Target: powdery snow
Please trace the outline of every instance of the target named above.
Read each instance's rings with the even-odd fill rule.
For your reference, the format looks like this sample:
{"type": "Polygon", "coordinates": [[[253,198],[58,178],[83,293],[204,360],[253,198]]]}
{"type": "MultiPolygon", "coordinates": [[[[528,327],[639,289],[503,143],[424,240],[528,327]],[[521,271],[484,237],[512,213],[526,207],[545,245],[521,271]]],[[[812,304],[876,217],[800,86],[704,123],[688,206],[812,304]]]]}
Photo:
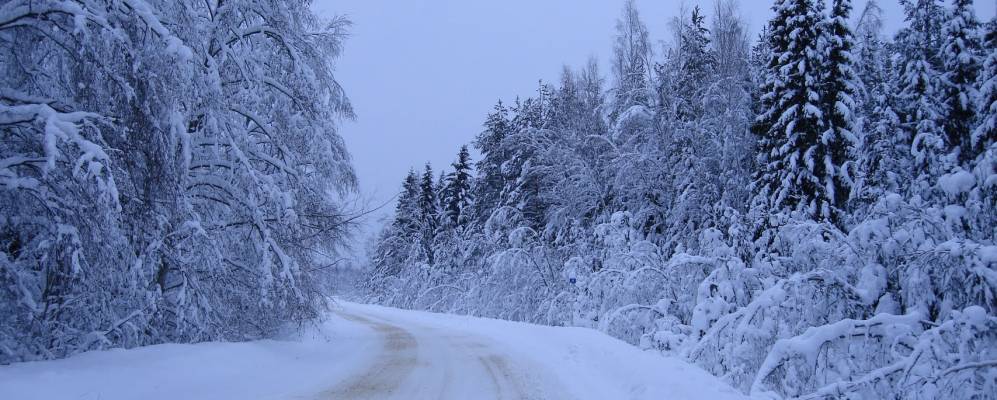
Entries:
{"type": "Polygon", "coordinates": [[[125,350],[92,351],[61,360],[22,363],[0,366],[0,399],[39,400],[71,399],[76,400],[106,400],[247,399],[291,399],[319,392],[351,371],[355,366],[367,362],[378,350],[377,343],[363,339],[370,330],[332,315],[327,321],[292,340],[268,340],[240,343],[164,344],[125,350]]]}
{"type": "Polygon", "coordinates": [[[726,384],[697,367],[680,360],[644,351],[592,329],[571,327],[552,327],[490,319],[412,311],[406,311],[378,306],[347,304],[346,309],[374,316],[408,327],[447,332],[484,339],[491,349],[512,362],[514,372],[528,376],[554,378],[556,382],[535,382],[542,386],[537,388],[546,396],[540,398],[607,399],[741,399],[745,397],[726,384]],[[551,387],[565,390],[567,395],[551,393],[551,387]]]}
{"type": "Polygon", "coordinates": [[[549,327],[489,319],[411,311],[341,302],[326,322],[291,340],[238,343],[206,343],[191,345],[159,345],[133,349],[89,352],[62,360],[24,363],[0,367],[0,398],[25,400],[38,399],[209,399],[416,398],[487,398],[598,399],[741,399],[742,395],[704,371],[680,360],[645,352],[591,329],[549,327]]]}
{"type": "Polygon", "coordinates": [[[959,171],[941,176],[938,180],[938,183],[942,190],[946,192],[950,196],[954,196],[971,190],[976,183],[975,178],[972,174],[964,170],[959,170],[959,171]]]}

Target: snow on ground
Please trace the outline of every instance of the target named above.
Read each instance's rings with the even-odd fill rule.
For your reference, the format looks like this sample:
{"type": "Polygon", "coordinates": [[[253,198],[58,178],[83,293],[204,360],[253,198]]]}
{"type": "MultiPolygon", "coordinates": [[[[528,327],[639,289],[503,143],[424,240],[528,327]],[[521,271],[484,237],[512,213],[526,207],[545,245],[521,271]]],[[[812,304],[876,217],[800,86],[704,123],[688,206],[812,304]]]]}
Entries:
{"type": "Polygon", "coordinates": [[[702,370],[683,361],[642,351],[591,329],[550,327],[496,320],[402,310],[341,302],[326,322],[293,340],[150,346],[136,349],[91,352],[62,360],[0,366],[0,399],[213,399],[346,399],[351,398],[452,399],[742,399],[742,395],[702,370]]]}
{"type": "Polygon", "coordinates": [[[0,399],[35,400],[156,400],[297,399],[321,391],[353,370],[354,366],[369,362],[379,350],[379,344],[363,338],[372,334],[368,328],[332,316],[317,329],[313,328],[293,340],[267,340],[239,343],[164,344],[125,350],[94,351],[60,360],[14,364],[0,367],[0,399]]]}
{"type": "Polygon", "coordinates": [[[555,383],[567,392],[567,396],[556,396],[546,391],[548,398],[599,399],[740,399],[745,398],[726,384],[704,371],[681,360],[643,351],[592,329],[564,327],[550,327],[490,319],[402,310],[369,305],[345,304],[345,309],[423,331],[436,331],[484,339],[492,350],[515,362],[515,371],[530,376],[555,378],[556,382],[540,382],[541,385],[555,383]]]}

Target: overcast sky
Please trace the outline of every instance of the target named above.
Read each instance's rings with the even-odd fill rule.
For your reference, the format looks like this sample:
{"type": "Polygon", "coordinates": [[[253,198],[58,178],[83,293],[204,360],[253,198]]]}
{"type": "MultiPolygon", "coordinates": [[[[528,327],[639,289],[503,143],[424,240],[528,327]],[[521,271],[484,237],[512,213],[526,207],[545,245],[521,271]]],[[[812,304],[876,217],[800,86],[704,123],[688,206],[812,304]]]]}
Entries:
{"type": "MultiPolygon", "coordinates": [[[[624,1],[620,0],[316,0],[315,9],[321,15],[346,15],[355,23],[343,57],[337,61],[337,78],[345,87],[359,119],[345,124],[340,131],[353,155],[363,195],[376,204],[393,198],[410,166],[420,169],[428,161],[438,170],[451,164],[460,146],[470,142],[481,129],[482,122],[497,100],[512,101],[517,95],[528,96],[536,91],[538,80],[556,81],[563,65],[580,66],[592,55],[599,59],[605,75],[609,73],[606,62],[611,53],[615,22],[624,1]]],[[[668,24],[684,2],[661,0],[638,0],[637,5],[659,52],[668,35],[668,24]]],[[[742,12],[753,32],[757,32],[771,14],[770,1],[742,0],[742,12]]],[[[895,0],[879,0],[887,17],[887,30],[893,32],[903,23],[900,8],[895,0]]],[[[976,0],[979,20],[993,18],[996,0],[976,0]]],[[[712,0],[686,0],[687,8],[698,4],[710,15],[712,0]]],[[[864,6],[865,0],[855,0],[856,15],[864,6]]],[[[376,220],[366,230],[371,231],[376,220]]]]}

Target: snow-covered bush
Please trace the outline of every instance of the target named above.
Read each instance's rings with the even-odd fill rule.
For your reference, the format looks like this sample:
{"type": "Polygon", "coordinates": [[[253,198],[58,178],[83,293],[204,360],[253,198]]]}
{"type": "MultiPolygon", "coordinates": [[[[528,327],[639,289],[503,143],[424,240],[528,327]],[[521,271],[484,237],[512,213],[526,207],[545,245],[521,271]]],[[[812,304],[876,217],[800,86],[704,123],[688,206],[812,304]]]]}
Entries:
{"type": "Polygon", "coordinates": [[[805,273],[795,274],[779,281],[759,294],[748,305],[720,318],[700,340],[687,350],[687,357],[716,375],[723,377],[737,387],[746,391],[750,389],[755,375],[778,339],[796,336],[808,329],[844,319],[864,317],[864,311],[859,297],[852,286],[838,277],[833,271],[821,269],[805,273]]]}

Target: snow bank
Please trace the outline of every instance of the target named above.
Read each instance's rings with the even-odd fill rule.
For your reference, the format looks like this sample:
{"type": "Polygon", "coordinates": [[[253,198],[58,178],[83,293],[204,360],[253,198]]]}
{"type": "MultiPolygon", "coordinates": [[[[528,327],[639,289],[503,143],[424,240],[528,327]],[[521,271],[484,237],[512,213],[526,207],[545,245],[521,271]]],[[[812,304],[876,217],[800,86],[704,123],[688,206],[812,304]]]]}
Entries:
{"type": "Polygon", "coordinates": [[[165,344],[125,350],[92,351],[61,360],[22,363],[0,367],[0,399],[41,400],[73,399],[78,400],[144,400],[209,399],[213,400],[280,399],[300,398],[317,393],[340,381],[358,366],[369,364],[380,349],[370,348],[370,341],[355,341],[350,339],[371,333],[368,328],[332,316],[325,322],[292,339],[284,340],[268,340],[240,343],[165,344]]]}

